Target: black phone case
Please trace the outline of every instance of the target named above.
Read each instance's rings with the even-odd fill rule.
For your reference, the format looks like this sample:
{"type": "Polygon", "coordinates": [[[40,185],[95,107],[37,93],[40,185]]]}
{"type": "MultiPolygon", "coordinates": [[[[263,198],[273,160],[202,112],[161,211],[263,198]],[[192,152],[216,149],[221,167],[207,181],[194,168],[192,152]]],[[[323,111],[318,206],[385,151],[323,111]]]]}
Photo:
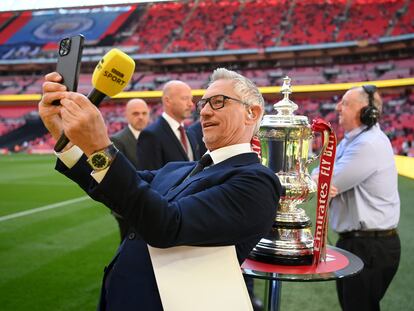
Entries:
{"type": "MultiPolygon", "coordinates": [[[[65,38],[60,41],[59,45],[58,54],[58,58],[56,70],[63,78],[62,83],[66,86],[68,91],[75,91],[77,90],[83,47],[84,39],[83,35],[80,34],[69,38],[65,38]]],[[[60,105],[59,101],[52,103],[55,105],[60,105]]]]}

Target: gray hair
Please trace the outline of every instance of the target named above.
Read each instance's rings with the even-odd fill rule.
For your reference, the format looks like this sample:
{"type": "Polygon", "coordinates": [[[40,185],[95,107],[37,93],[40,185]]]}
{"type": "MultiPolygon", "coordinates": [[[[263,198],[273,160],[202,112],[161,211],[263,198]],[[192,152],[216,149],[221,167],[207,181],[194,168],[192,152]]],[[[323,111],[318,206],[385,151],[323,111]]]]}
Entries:
{"type": "MultiPolygon", "coordinates": [[[[383,103],[380,95],[377,89],[373,95],[373,105],[377,108],[381,115],[382,113],[383,103]]],[[[369,104],[369,97],[368,93],[364,90],[362,86],[361,87],[357,87],[359,94],[360,99],[368,104],[369,104]]]]}
{"type": "Polygon", "coordinates": [[[262,109],[254,130],[254,135],[258,132],[260,125],[264,112],[264,107],[265,103],[263,97],[257,87],[252,81],[236,72],[223,68],[216,68],[210,77],[209,85],[218,80],[234,80],[235,91],[240,97],[243,102],[249,107],[255,105],[259,105],[262,109]]]}

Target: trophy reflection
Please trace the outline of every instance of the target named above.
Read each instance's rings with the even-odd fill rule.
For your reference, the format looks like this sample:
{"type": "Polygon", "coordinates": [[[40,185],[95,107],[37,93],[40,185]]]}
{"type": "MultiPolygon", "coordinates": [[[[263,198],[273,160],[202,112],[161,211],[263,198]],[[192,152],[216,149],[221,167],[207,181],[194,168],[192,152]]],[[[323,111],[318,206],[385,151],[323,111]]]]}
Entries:
{"type": "Polygon", "coordinates": [[[273,106],[277,114],[264,116],[259,133],[262,151],[262,164],[272,169],[278,177],[284,190],[281,197],[272,229],[256,246],[248,256],[258,261],[288,265],[311,265],[313,257],[313,238],[311,230],[312,223],[310,219],[298,205],[311,198],[317,189],[317,185],[311,178],[308,172],[308,165],[318,157],[309,159],[308,155],[313,134],[307,117],[292,114],[299,107],[288,98],[292,92],[289,77],[285,77],[281,91],[284,97],[273,106]]]}

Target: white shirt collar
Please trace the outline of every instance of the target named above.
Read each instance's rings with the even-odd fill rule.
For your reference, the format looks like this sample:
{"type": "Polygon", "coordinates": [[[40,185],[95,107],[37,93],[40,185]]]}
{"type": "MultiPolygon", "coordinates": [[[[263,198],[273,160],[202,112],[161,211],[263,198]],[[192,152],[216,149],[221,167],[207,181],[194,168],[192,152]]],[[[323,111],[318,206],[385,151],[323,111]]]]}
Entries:
{"type": "Polygon", "coordinates": [[[135,138],[136,139],[138,139],[138,137],[140,133],[140,131],[139,131],[134,128],[133,128],[131,124],[128,124],[128,126],[130,130],[135,138]]]}
{"type": "Polygon", "coordinates": [[[241,144],[237,144],[224,147],[217,149],[213,151],[209,152],[212,158],[214,164],[217,164],[231,157],[241,154],[246,153],[250,153],[252,152],[250,143],[243,143],[241,144]]]}
{"type": "Polygon", "coordinates": [[[162,117],[166,120],[169,125],[173,130],[177,130],[181,124],[178,122],[165,112],[163,112],[162,115],[162,117]]]}

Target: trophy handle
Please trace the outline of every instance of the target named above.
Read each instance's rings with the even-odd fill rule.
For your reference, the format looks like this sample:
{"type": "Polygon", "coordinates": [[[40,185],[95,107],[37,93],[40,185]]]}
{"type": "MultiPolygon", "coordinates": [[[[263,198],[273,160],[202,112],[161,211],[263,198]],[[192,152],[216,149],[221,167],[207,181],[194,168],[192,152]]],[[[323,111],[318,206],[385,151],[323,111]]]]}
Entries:
{"type": "Polygon", "coordinates": [[[320,158],[323,153],[328,145],[329,141],[329,136],[330,132],[328,130],[324,130],[323,133],[324,136],[323,141],[324,143],[319,153],[319,154],[316,155],[311,157],[305,162],[305,166],[306,168],[312,163],[316,160],[320,158]]]}

